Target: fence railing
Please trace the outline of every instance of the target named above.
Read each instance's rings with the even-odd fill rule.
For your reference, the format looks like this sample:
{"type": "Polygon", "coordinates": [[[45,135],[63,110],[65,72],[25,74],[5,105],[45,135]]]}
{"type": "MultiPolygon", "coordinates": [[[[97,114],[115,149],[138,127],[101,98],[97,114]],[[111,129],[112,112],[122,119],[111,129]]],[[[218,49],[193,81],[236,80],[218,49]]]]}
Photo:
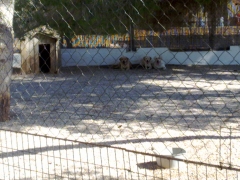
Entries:
{"type": "MultiPolygon", "coordinates": [[[[134,30],[134,40],[136,43],[136,47],[171,47],[169,48],[176,47],[184,50],[186,45],[188,49],[192,49],[196,47],[201,50],[201,48],[205,49],[209,49],[209,32],[208,27],[182,27],[180,28],[173,28],[169,30],[162,32],[139,30],[134,30]]],[[[129,47],[130,39],[130,35],[128,34],[121,35],[115,34],[117,35],[110,35],[106,36],[102,35],[79,35],[71,39],[64,37],[62,40],[62,48],[125,48],[129,47]]],[[[238,26],[226,26],[224,27],[217,27],[216,30],[216,36],[215,34],[217,40],[216,44],[216,48],[220,49],[224,49],[228,46],[233,45],[240,45],[239,39],[240,29],[238,26]]]]}
{"type": "Polygon", "coordinates": [[[240,174],[240,169],[225,165],[219,165],[192,161],[169,156],[160,155],[151,153],[146,153],[119,147],[104,145],[100,143],[82,142],[74,140],[69,140],[55,137],[55,138],[44,135],[39,135],[1,129],[0,137],[3,140],[1,146],[0,166],[3,171],[0,176],[1,179],[22,179],[26,178],[47,179],[119,179],[174,179],[178,178],[183,179],[238,179],[240,174]],[[161,168],[157,163],[162,163],[166,166],[172,166],[174,169],[161,168]],[[10,137],[6,141],[6,137],[10,137]]]}

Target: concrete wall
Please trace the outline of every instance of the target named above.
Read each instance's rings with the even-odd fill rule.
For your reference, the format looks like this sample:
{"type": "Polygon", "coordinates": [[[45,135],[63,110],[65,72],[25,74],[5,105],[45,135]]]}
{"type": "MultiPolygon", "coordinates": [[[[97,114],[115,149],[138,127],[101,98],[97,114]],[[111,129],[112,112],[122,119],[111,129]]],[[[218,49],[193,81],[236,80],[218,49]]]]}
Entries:
{"type": "Polygon", "coordinates": [[[111,48],[102,48],[96,49],[98,48],[86,49],[61,49],[61,67],[76,66],[91,66],[106,65],[110,65],[115,64],[119,62],[119,56],[127,56],[133,64],[138,64],[143,56],[147,55],[152,57],[156,56],[161,55],[163,59],[166,64],[183,65],[240,65],[240,46],[231,46],[229,51],[195,51],[175,52],[169,51],[168,48],[141,48],[134,52],[126,52],[126,50],[122,48],[117,49],[111,48]]]}

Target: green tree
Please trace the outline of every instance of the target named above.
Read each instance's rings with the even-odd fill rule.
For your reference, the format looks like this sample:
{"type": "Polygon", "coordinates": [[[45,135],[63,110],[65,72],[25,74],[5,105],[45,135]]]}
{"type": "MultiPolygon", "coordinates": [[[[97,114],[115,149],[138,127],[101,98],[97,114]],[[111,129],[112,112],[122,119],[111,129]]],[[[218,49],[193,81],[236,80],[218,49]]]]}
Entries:
{"type": "Polygon", "coordinates": [[[216,28],[219,22],[220,17],[224,17],[226,25],[227,19],[227,4],[231,1],[229,0],[214,0],[216,1],[208,0],[195,0],[204,7],[205,11],[208,15],[208,19],[209,37],[209,45],[211,49],[214,49],[215,43],[216,28]]]}
{"type": "Polygon", "coordinates": [[[101,34],[122,33],[129,31],[130,25],[132,23],[136,26],[146,28],[148,25],[146,19],[149,19],[152,15],[151,13],[158,7],[154,1],[143,1],[135,0],[131,1],[127,0],[110,0],[106,1],[102,0],[97,1],[95,0],[50,0],[16,0],[15,8],[16,10],[14,25],[17,34],[20,35],[29,30],[41,25],[48,25],[62,33],[76,34],[84,34],[97,33],[101,34]]]}
{"type": "Polygon", "coordinates": [[[15,8],[16,10],[14,25],[14,29],[17,36],[21,36],[27,31],[41,25],[47,25],[59,31],[60,35],[71,36],[81,34],[119,34],[128,32],[134,37],[133,30],[134,28],[146,30],[164,31],[173,27],[191,26],[191,22],[201,8],[204,8],[205,12],[208,16],[209,28],[210,45],[213,49],[214,43],[214,36],[216,31],[217,21],[221,16],[226,17],[227,7],[227,3],[229,0],[173,0],[97,0],[50,0],[16,0],[15,8]]]}
{"type": "Polygon", "coordinates": [[[191,23],[192,19],[196,17],[198,12],[202,9],[204,9],[204,13],[206,17],[207,15],[208,20],[209,36],[209,47],[214,50],[215,43],[216,27],[218,26],[220,17],[224,17],[225,23],[226,24],[228,16],[227,5],[230,1],[231,0],[174,0],[162,0],[164,1],[159,1],[158,5],[160,9],[156,11],[156,18],[152,19],[153,28],[162,30],[165,29],[169,29],[173,27],[190,27],[191,29],[191,23]]]}

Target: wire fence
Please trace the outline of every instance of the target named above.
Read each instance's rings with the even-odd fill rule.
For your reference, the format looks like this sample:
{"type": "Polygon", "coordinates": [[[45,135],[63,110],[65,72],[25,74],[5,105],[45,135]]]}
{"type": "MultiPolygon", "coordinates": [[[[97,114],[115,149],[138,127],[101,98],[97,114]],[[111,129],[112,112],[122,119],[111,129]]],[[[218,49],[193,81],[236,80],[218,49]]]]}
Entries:
{"type": "Polygon", "coordinates": [[[238,31],[238,3],[226,1],[170,1],[78,1],[18,0],[6,2],[2,0],[0,6],[13,16],[13,24],[2,14],[0,48],[2,52],[0,60],[1,66],[0,77],[0,112],[1,116],[0,129],[0,179],[157,179],[161,180],[176,179],[240,179],[239,157],[240,133],[239,118],[240,86],[239,75],[240,53],[238,31]],[[13,8],[13,3],[15,8],[14,12],[8,9],[13,8]]]}
{"type": "Polygon", "coordinates": [[[5,152],[1,154],[1,168],[5,171],[0,175],[1,179],[59,179],[177,179],[238,179],[240,171],[238,168],[222,165],[217,165],[201,162],[187,160],[169,156],[159,155],[153,155],[153,154],[129,149],[110,146],[99,143],[90,143],[45,136],[28,133],[17,132],[1,129],[1,138],[5,139],[2,143],[1,149],[5,152]],[[171,169],[158,166],[156,160],[165,164],[175,167],[171,169]],[[12,141],[10,142],[6,140],[10,136],[12,141]]]}

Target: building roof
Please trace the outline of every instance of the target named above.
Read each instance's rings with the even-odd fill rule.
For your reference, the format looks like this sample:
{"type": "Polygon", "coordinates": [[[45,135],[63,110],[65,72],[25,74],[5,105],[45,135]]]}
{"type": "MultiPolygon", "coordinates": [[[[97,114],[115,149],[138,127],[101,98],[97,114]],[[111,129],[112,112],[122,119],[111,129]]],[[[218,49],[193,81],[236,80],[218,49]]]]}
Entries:
{"type": "Polygon", "coordinates": [[[61,38],[59,34],[58,35],[57,31],[49,27],[45,26],[42,26],[38,27],[32,30],[27,32],[24,36],[25,37],[27,37],[31,39],[32,38],[36,35],[39,34],[47,36],[52,38],[59,39],[61,38]]]}

